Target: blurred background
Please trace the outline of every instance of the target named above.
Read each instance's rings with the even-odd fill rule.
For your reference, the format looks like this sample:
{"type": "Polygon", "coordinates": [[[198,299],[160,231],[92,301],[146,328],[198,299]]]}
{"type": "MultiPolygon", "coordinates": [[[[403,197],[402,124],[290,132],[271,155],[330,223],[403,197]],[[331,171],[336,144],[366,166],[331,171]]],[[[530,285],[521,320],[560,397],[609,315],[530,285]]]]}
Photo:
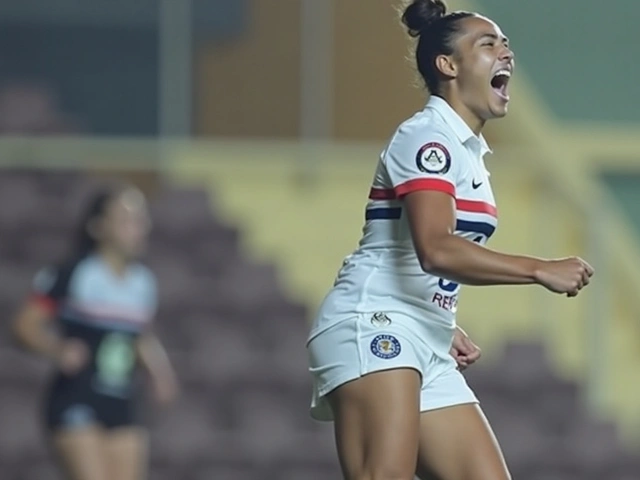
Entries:
{"type": "MultiPolygon", "coordinates": [[[[150,199],[156,226],[148,259],[160,279],[161,305],[157,326],[178,371],[184,390],[181,400],[167,411],[152,411],[152,479],[294,480],[339,478],[331,428],[308,420],[310,389],[304,346],[308,322],[344,258],[358,244],[363,212],[378,154],[397,124],[423,106],[426,99],[410,60],[410,44],[398,21],[396,0],[153,0],[90,2],[71,0],[24,0],[0,3],[0,305],[7,326],[26,294],[35,271],[63,255],[82,200],[106,177],[125,178],[144,189],[150,199]]],[[[640,480],[640,160],[640,105],[635,68],[640,2],[611,1],[604,12],[596,0],[566,0],[546,3],[503,0],[449,1],[450,8],[481,11],[497,21],[510,38],[518,60],[508,119],[491,123],[486,134],[495,152],[488,162],[499,207],[500,227],[491,245],[497,249],[547,256],[582,255],[597,268],[594,282],[577,300],[553,296],[536,287],[465,289],[458,321],[484,350],[483,360],[468,375],[500,440],[515,478],[522,480],[640,480]]],[[[12,346],[8,331],[0,337],[0,479],[45,480],[57,478],[41,432],[39,402],[48,368],[12,346]]]]}

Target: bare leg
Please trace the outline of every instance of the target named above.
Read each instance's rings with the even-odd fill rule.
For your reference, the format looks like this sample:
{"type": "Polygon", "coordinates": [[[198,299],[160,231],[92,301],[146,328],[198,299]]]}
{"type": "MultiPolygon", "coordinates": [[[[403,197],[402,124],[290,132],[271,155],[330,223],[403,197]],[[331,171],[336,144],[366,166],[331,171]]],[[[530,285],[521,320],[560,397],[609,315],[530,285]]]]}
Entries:
{"type": "Polygon", "coordinates": [[[419,434],[419,419],[421,376],[415,369],[402,368],[372,373],[339,387],[328,396],[334,415],[336,440],[339,457],[345,480],[413,480],[417,461],[419,434]]]}
{"type": "Polygon", "coordinates": [[[511,478],[496,439],[483,413],[477,404],[465,404],[421,413],[420,422],[420,440],[417,475],[423,480],[510,480],[511,478]]]}
{"type": "Polygon", "coordinates": [[[59,459],[68,480],[110,480],[106,467],[106,459],[104,453],[102,430],[95,425],[80,429],[59,430],[52,436],[52,444],[55,452],[59,459]]]}
{"type": "Polygon", "coordinates": [[[108,460],[109,478],[121,480],[144,480],[147,475],[147,459],[148,453],[147,434],[145,430],[137,427],[124,427],[108,431],[105,436],[105,452],[108,460]]]}

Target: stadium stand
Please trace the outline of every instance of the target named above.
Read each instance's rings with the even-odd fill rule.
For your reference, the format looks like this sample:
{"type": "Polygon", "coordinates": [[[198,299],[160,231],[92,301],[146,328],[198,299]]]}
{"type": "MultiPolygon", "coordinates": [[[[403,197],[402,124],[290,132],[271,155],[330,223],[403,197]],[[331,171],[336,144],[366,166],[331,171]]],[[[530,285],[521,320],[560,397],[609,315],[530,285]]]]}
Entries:
{"type": "MultiPolygon", "coordinates": [[[[300,480],[339,478],[330,426],[311,422],[307,413],[310,391],[304,346],[307,314],[304,307],[284,298],[274,266],[246,261],[239,246],[240,232],[220,220],[205,191],[163,186],[153,196],[152,207],[155,229],[148,260],[160,280],[161,306],[157,322],[158,333],[166,343],[181,378],[184,394],[178,403],[166,412],[149,407],[149,420],[153,423],[151,479],[300,480]]],[[[503,446],[515,478],[522,480],[638,480],[640,460],[623,449],[613,424],[592,420],[583,407],[581,385],[557,378],[541,343],[509,343],[502,358],[488,367],[473,367],[468,379],[477,392],[503,446]]],[[[96,185],[96,179],[73,172],[46,172],[21,170],[0,172],[0,307],[8,319],[26,293],[32,276],[39,267],[63,256],[82,197],[96,185]]],[[[39,395],[49,368],[12,348],[6,334],[1,336],[0,385],[3,401],[0,405],[0,470],[5,480],[48,480],[57,478],[39,427],[39,395]]]]}

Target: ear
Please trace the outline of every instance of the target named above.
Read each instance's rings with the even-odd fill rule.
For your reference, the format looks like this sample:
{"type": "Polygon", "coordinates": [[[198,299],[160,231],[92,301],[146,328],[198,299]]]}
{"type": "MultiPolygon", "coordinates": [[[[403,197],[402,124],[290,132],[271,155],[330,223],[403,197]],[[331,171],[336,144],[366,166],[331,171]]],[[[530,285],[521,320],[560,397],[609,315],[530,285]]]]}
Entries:
{"type": "Polygon", "coordinates": [[[435,65],[438,70],[444,75],[450,78],[456,78],[458,73],[458,67],[453,58],[453,56],[447,55],[438,55],[435,60],[435,65]]]}

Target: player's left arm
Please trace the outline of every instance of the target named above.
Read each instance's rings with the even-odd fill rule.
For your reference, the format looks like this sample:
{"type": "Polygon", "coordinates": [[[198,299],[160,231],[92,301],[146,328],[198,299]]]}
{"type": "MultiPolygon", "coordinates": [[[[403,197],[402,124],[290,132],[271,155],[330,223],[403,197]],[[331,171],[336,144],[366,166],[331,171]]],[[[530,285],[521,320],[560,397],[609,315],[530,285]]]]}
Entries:
{"type": "MultiPolygon", "coordinates": [[[[168,404],[175,400],[178,394],[179,388],[177,377],[165,348],[152,327],[152,322],[149,322],[148,326],[140,335],[137,342],[137,352],[140,363],[149,376],[156,399],[162,404],[168,404]]],[[[151,272],[147,272],[146,279],[146,299],[150,317],[154,316],[157,309],[158,300],[157,285],[155,277],[151,272]]]]}
{"type": "Polygon", "coordinates": [[[458,365],[458,369],[461,371],[467,368],[481,358],[481,349],[475,344],[461,327],[457,326],[455,331],[452,345],[450,353],[456,361],[458,365]]]}
{"type": "Polygon", "coordinates": [[[178,394],[179,389],[177,377],[169,359],[167,352],[156,334],[149,330],[141,335],[137,344],[140,363],[149,375],[156,398],[162,404],[168,404],[175,400],[178,394]]]}

